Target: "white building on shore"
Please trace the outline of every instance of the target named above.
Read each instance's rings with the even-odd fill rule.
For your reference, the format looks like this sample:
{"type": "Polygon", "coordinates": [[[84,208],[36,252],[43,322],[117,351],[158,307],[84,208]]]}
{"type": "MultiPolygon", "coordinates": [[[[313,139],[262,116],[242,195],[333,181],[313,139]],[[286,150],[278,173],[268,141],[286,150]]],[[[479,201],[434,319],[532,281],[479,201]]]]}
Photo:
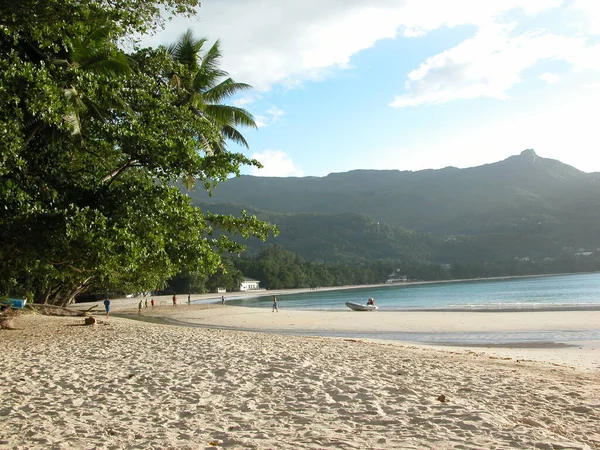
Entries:
{"type": "Polygon", "coordinates": [[[260,288],[259,283],[260,285],[260,281],[245,277],[241,283],[240,287],[240,291],[259,290],[260,288]]]}

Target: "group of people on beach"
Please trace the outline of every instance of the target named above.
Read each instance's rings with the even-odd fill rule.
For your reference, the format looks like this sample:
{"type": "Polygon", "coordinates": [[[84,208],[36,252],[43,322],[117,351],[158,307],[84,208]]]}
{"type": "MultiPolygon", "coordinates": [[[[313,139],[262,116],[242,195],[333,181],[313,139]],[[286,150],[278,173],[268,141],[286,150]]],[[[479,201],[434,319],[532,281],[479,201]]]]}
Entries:
{"type": "MultiPolygon", "coordinates": [[[[141,314],[142,310],[142,301],[141,299],[138,305],[138,313],[141,314]]],[[[155,306],[155,302],[153,298],[152,298],[150,302],[152,308],[156,307],[155,306]]],[[[148,299],[145,299],[144,304],[144,308],[148,308],[148,299]]]]}
{"type": "MultiPolygon", "coordinates": [[[[138,314],[141,314],[143,309],[148,307],[148,299],[140,300],[138,304],[138,314]]],[[[110,314],[111,308],[111,302],[108,298],[103,301],[107,318],[110,314]]],[[[272,312],[279,312],[278,307],[278,302],[277,298],[274,294],[273,297],[272,312]]],[[[176,294],[173,294],[172,301],[173,307],[177,306],[177,299],[176,294]]],[[[150,301],[151,307],[154,308],[155,306],[155,302],[153,298],[150,301]]],[[[221,304],[225,305],[225,297],[221,295],[221,304]]],[[[191,296],[192,295],[188,294],[188,305],[192,304],[191,303],[191,296]]]]}
{"type": "MultiPolygon", "coordinates": [[[[106,317],[110,317],[111,307],[111,302],[108,298],[106,299],[105,299],[103,303],[105,309],[106,317]]],[[[148,308],[149,304],[148,303],[148,299],[143,300],[140,300],[138,304],[138,314],[141,314],[143,308],[148,308]]],[[[150,304],[153,309],[155,306],[155,302],[153,298],[150,300],[150,304]]]]}

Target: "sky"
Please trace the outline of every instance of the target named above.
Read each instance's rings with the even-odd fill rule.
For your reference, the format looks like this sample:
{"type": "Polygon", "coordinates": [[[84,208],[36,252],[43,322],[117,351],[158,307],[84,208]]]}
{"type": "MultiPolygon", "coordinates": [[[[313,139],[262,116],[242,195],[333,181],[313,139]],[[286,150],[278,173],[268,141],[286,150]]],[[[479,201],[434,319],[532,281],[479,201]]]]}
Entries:
{"type": "Polygon", "coordinates": [[[539,156],[558,160],[585,172],[600,172],[600,0],[203,0],[195,18],[173,18],[161,32],[143,38],[142,45],[155,46],[174,42],[187,28],[212,42],[219,39],[223,55],[221,67],[236,81],[251,84],[253,89],[231,98],[229,104],[243,107],[254,115],[258,129],[241,129],[251,148],[247,149],[229,143],[229,148],[261,161],[263,168],[244,167],[243,173],[260,176],[287,177],[318,176],[358,169],[409,170],[437,169],[450,166],[465,168],[501,161],[526,149],[533,149],[539,156]]]}

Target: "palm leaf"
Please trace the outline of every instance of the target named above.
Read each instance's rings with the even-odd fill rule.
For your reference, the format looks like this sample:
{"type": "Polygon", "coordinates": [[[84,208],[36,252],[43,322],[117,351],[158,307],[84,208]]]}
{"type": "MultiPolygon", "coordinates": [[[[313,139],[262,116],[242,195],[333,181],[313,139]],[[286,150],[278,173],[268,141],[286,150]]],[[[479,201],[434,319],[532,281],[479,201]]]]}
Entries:
{"type": "Polygon", "coordinates": [[[247,90],[253,88],[249,85],[244,83],[239,83],[234,81],[230,78],[227,79],[205,91],[204,96],[207,102],[211,103],[215,103],[238,93],[238,92],[247,90]]]}
{"type": "Polygon", "coordinates": [[[252,87],[243,83],[238,83],[228,77],[228,73],[219,67],[221,58],[220,45],[218,39],[205,53],[201,53],[207,39],[195,39],[191,30],[189,29],[179,37],[177,42],[167,47],[167,52],[172,59],[184,66],[180,73],[171,73],[167,75],[173,84],[187,93],[181,101],[181,106],[186,105],[207,121],[210,136],[206,135],[204,131],[200,132],[199,141],[207,154],[214,154],[225,149],[225,142],[228,138],[248,148],[248,143],[235,126],[247,126],[256,128],[256,124],[252,115],[247,111],[241,108],[220,104],[222,100],[252,87]]]}
{"type": "Polygon", "coordinates": [[[228,105],[208,104],[204,110],[204,114],[223,126],[227,125],[244,126],[255,128],[257,127],[252,114],[245,109],[228,105]]]}
{"type": "Polygon", "coordinates": [[[244,147],[249,148],[249,144],[243,136],[238,130],[231,126],[227,125],[222,128],[222,133],[226,138],[231,140],[244,147]]]}
{"type": "Polygon", "coordinates": [[[104,74],[113,77],[125,75],[131,72],[131,67],[127,58],[124,54],[111,55],[109,52],[101,52],[86,60],[81,61],[80,66],[83,69],[92,71],[96,73],[104,74]]]}
{"type": "Polygon", "coordinates": [[[111,33],[112,29],[108,26],[101,26],[89,33],[81,43],[82,48],[86,48],[95,47],[99,43],[104,43],[110,41],[111,33]]]}
{"type": "Polygon", "coordinates": [[[199,67],[198,55],[207,40],[206,38],[198,39],[194,38],[192,30],[188,29],[182,34],[177,42],[168,46],[167,51],[171,58],[187,67],[192,71],[196,71],[199,67]]]}
{"type": "Polygon", "coordinates": [[[218,39],[205,54],[201,58],[201,63],[199,68],[200,72],[208,73],[213,74],[217,77],[222,77],[227,75],[227,72],[223,71],[219,66],[222,55],[220,51],[220,44],[218,39]]]}

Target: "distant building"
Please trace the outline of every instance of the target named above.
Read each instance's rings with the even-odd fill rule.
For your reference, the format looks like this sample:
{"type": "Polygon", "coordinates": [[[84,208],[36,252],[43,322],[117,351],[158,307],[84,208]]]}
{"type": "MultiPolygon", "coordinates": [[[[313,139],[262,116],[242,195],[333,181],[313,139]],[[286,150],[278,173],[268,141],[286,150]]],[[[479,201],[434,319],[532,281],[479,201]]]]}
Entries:
{"type": "Polygon", "coordinates": [[[260,289],[260,281],[249,278],[244,278],[240,286],[240,291],[256,290],[260,289]]]}
{"type": "Polygon", "coordinates": [[[390,283],[407,282],[408,280],[408,276],[406,275],[401,274],[401,269],[396,269],[393,273],[388,275],[387,278],[386,283],[390,283]]]}
{"type": "Polygon", "coordinates": [[[393,277],[394,276],[388,276],[388,278],[386,281],[386,283],[393,283],[406,282],[408,281],[408,277],[405,275],[401,276],[397,276],[393,277]]]}

